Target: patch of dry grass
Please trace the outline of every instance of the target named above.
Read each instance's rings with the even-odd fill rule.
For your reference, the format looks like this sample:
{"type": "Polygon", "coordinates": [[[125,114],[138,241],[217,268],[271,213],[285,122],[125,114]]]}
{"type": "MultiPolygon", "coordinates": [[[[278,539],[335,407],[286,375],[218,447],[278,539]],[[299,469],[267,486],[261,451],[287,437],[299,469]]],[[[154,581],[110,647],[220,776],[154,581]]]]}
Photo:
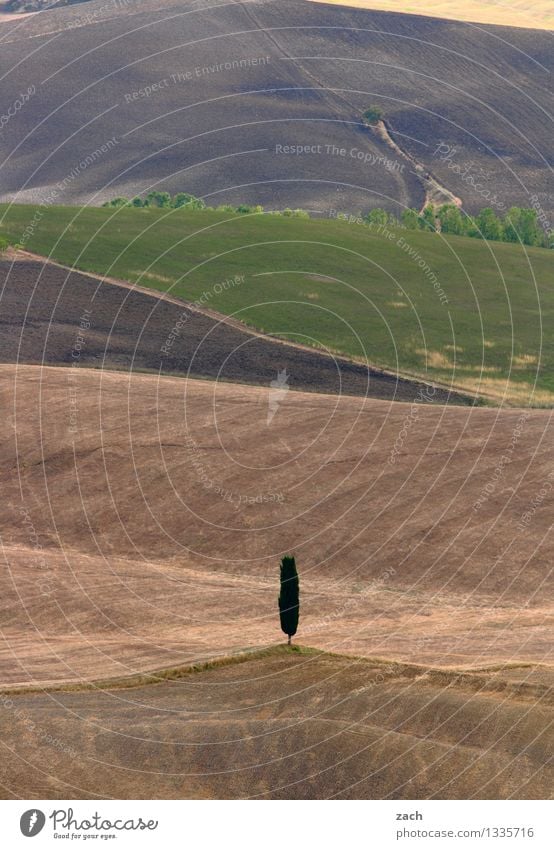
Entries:
{"type": "Polygon", "coordinates": [[[439,0],[431,5],[423,0],[360,0],[312,0],[312,2],[324,2],[335,5],[341,5],[367,9],[435,17],[484,24],[553,30],[554,26],[554,7],[551,0],[536,0],[530,3],[522,3],[517,0],[504,0],[504,2],[483,2],[483,0],[439,0]]]}

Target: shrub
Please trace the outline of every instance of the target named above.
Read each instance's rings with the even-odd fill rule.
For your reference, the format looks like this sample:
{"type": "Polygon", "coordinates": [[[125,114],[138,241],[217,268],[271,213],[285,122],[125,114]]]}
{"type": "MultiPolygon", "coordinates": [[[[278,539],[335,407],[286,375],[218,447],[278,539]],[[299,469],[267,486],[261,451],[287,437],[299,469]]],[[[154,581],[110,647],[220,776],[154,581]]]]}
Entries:
{"type": "Polygon", "coordinates": [[[161,208],[168,208],[172,206],[171,196],[168,192],[152,191],[145,197],[144,206],[147,206],[161,208]]]}
{"type": "Polygon", "coordinates": [[[174,197],[171,205],[175,208],[181,208],[185,207],[188,209],[204,209],[206,206],[205,202],[201,199],[189,193],[181,192],[174,197]]]}
{"type": "Polygon", "coordinates": [[[120,207],[129,206],[130,202],[128,198],[122,197],[117,197],[109,201],[106,202],[101,206],[106,207],[113,207],[117,208],[120,207]]]}
{"type": "Polygon", "coordinates": [[[420,218],[419,213],[416,209],[408,208],[402,212],[401,220],[404,227],[411,230],[416,230],[420,229],[420,218]]]}
{"type": "Polygon", "coordinates": [[[479,213],[475,219],[471,223],[473,226],[468,229],[468,234],[479,238],[483,238],[487,240],[498,241],[502,239],[503,233],[503,226],[501,221],[494,212],[492,208],[484,208],[479,213]]]}
{"type": "Polygon", "coordinates": [[[463,235],[466,231],[466,223],[460,209],[454,204],[445,204],[438,209],[436,214],[440,224],[441,232],[446,234],[463,235]]]}
{"type": "Polygon", "coordinates": [[[371,105],[363,114],[364,122],[371,125],[375,125],[378,121],[382,120],[383,114],[382,110],[377,105],[371,105]]]}
{"type": "MultiPolygon", "coordinates": [[[[367,213],[362,219],[371,226],[387,225],[390,221],[389,213],[384,210],[380,208],[374,208],[367,213]]],[[[394,219],[394,220],[396,224],[396,219],[394,219]]]]}

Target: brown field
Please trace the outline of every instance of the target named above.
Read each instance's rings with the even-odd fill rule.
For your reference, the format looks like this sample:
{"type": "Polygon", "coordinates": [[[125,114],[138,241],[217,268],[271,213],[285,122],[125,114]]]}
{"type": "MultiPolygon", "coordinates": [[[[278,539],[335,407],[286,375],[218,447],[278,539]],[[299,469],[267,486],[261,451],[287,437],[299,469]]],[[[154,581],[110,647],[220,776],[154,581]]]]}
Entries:
{"type": "Polygon", "coordinates": [[[537,0],[523,3],[519,0],[506,0],[487,2],[480,0],[440,0],[431,4],[422,0],[312,0],[312,2],[323,2],[327,4],[400,13],[407,13],[476,23],[550,30],[554,29],[554,14],[551,0],[537,0]]]}
{"type": "Polygon", "coordinates": [[[104,371],[7,364],[0,366],[0,396],[5,415],[0,449],[2,553],[0,684],[1,784],[6,798],[547,798],[551,787],[552,665],[550,520],[552,499],[551,414],[546,411],[501,410],[401,403],[375,399],[296,392],[285,393],[268,423],[269,388],[104,371]],[[278,559],[286,551],[296,552],[301,574],[301,619],[298,641],[318,648],[291,652],[282,647],[276,607],[278,559]]]}
{"type": "Polygon", "coordinates": [[[386,798],[548,798],[554,777],[548,754],[552,748],[552,699],[545,684],[535,683],[529,669],[520,670],[525,683],[509,686],[499,673],[487,690],[479,679],[429,671],[419,667],[277,648],[252,655],[248,660],[182,674],[154,686],[24,695],[4,699],[0,719],[4,748],[14,752],[0,762],[0,780],[13,796],[40,798],[386,798]]]}
{"type": "Polygon", "coordinates": [[[275,605],[278,558],[289,549],[296,553],[302,575],[302,642],[329,650],[407,660],[433,665],[478,667],[503,661],[543,663],[551,647],[548,600],[553,547],[549,534],[552,498],[551,412],[412,405],[369,399],[288,392],[268,424],[269,388],[93,371],[6,365],[0,367],[1,399],[5,410],[0,461],[4,485],[1,520],[4,551],[4,585],[0,605],[4,644],[0,657],[0,683],[10,686],[117,676],[204,659],[281,640],[275,605]]]}
{"type": "MultiPolygon", "coordinates": [[[[553,788],[552,593],[554,475],[552,410],[486,409],[444,387],[429,395],[414,381],[255,333],[238,323],[172,297],[14,254],[0,262],[0,480],[0,634],[0,795],[6,798],[547,799],[553,788]],[[277,613],[279,559],[294,552],[301,577],[301,619],[293,648],[284,646],[277,613]],[[178,344],[163,354],[164,343],[178,325],[178,344]],[[275,388],[275,376],[287,372],[288,384],[275,388]]],[[[422,204],[443,184],[472,212],[483,206],[483,195],[458,178],[435,151],[445,144],[495,192],[505,207],[534,197],[547,215],[552,209],[544,176],[552,138],[544,119],[549,93],[551,7],[545,4],[436,2],[431,13],[417,0],[340,3],[271,2],[183,4],[182,0],[142,0],[124,4],[95,1],[5,22],[0,1],[2,96],[8,109],[20,87],[32,93],[32,104],[10,114],[2,129],[5,156],[0,197],[43,204],[101,201],[152,189],[191,190],[211,203],[251,201],[277,207],[302,206],[317,214],[422,204]],[[359,116],[372,101],[382,106],[391,138],[363,127],[359,116]],[[293,157],[281,149],[291,144],[312,150],[293,157]]],[[[526,367],[534,355],[522,353],[515,365],[526,367]]]]}

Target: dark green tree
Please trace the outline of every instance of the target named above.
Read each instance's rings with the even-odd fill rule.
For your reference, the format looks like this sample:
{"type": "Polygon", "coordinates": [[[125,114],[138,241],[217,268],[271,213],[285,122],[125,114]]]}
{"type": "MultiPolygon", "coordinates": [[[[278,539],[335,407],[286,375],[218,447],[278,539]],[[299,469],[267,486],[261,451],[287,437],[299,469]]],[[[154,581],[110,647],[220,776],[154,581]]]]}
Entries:
{"type": "Polygon", "coordinates": [[[287,555],[282,558],[280,569],[280,594],[278,600],[281,629],[288,637],[288,644],[291,645],[291,639],[296,633],[298,625],[299,615],[299,579],[294,556],[287,555]]]}
{"type": "Polygon", "coordinates": [[[444,204],[437,210],[437,217],[440,223],[441,232],[446,234],[463,235],[466,231],[466,224],[461,211],[455,204],[444,204]]]}
{"type": "Polygon", "coordinates": [[[408,208],[402,212],[401,220],[403,225],[406,229],[415,230],[420,229],[420,217],[418,212],[416,209],[408,208]]]}
{"type": "Polygon", "coordinates": [[[504,241],[515,242],[521,241],[524,244],[532,246],[540,245],[542,241],[542,233],[537,218],[537,212],[533,209],[525,208],[511,207],[506,214],[504,220],[504,241]]]}
{"type": "Polygon", "coordinates": [[[169,208],[171,205],[171,197],[168,192],[152,191],[145,197],[144,206],[163,208],[169,208]]]}
{"type": "Polygon", "coordinates": [[[477,230],[476,236],[486,240],[501,241],[503,234],[503,228],[501,220],[497,216],[491,207],[481,209],[475,220],[475,226],[477,230]]]}
{"type": "Polygon", "coordinates": [[[187,210],[196,209],[203,209],[206,205],[204,201],[189,193],[185,192],[178,192],[173,199],[173,206],[176,208],[186,208],[187,210]]]}
{"type": "Polygon", "coordinates": [[[420,215],[420,225],[421,229],[436,231],[436,215],[435,210],[433,205],[427,205],[425,207],[420,215]]]}
{"type": "Polygon", "coordinates": [[[129,199],[125,197],[117,197],[113,199],[102,204],[103,207],[115,207],[117,208],[131,205],[129,199]]]}
{"type": "Polygon", "coordinates": [[[383,209],[379,208],[375,208],[371,210],[364,216],[363,220],[367,223],[372,226],[380,226],[378,225],[386,226],[390,221],[390,217],[388,213],[383,209]]]}

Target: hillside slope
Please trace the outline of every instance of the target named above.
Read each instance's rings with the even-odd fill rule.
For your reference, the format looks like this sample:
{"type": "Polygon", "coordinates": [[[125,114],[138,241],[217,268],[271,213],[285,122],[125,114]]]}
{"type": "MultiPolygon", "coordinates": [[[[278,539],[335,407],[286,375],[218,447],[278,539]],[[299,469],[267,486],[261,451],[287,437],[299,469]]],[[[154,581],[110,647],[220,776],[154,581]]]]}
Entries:
{"type": "MultiPolygon", "coordinates": [[[[46,262],[19,256],[15,262],[0,262],[0,362],[88,366],[93,368],[159,372],[268,386],[282,372],[288,374],[287,385],[294,389],[412,401],[426,385],[315,350],[262,336],[220,314],[148,289],[87,275],[46,262]]],[[[430,403],[472,403],[472,398],[437,387],[430,390],[430,403]]],[[[241,286],[239,277],[230,279],[241,286]]]]}
{"type": "Polygon", "coordinates": [[[321,648],[447,666],[481,666],[502,661],[545,662],[551,653],[552,537],[552,418],[550,412],[448,407],[329,396],[174,378],[31,366],[0,366],[0,401],[9,414],[2,422],[0,470],[4,483],[0,517],[3,563],[0,620],[4,640],[0,655],[0,685],[109,677],[178,664],[281,641],[276,602],[279,557],[294,550],[302,576],[302,618],[298,639],[321,648]]]}
{"type": "Polygon", "coordinates": [[[0,767],[0,783],[23,798],[204,798],[382,799],[463,798],[549,798],[554,775],[551,763],[553,702],[541,673],[524,668],[479,674],[469,683],[460,676],[441,674],[422,668],[306,652],[296,653],[276,649],[237,663],[185,674],[155,686],[83,692],[11,696],[15,710],[2,710],[0,717],[4,754],[0,767]]]}
{"type": "MultiPolygon", "coordinates": [[[[544,249],[394,228],[373,228],[360,221],[318,221],[257,214],[152,209],[52,207],[46,211],[22,205],[0,208],[0,234],[17,243],[23,240],[31,251],[69,266],[182,298],[283,339],[345,356],[403,377],[412,377],[517,406],[552,406],[554,399],[554,337],[547,330],[554,319],[553,252],[544,249]]],[[[91,284],[66,271],[27,267],[19,263],[2,265],[6,283],[0,294],[0,306],[9,329],[2,347],[6,361],[59,362],[52,354],[58,338],[74,334],[77,309],[92,309],[91,284]],[[39,341],[40,332],[31,320],[44,327],[52,321],[48,346],[39,341]],[[21,331],[22,318],[28,307],[30,326],[21,331]],[[22,338],[19,355],[12,345],[22,338]],[[63,320],[67,308],[73,321],[63,320]]],[[[100,278],[92,333],[114,331],[105,352],[121,350],[132,340],[139,342],[136,365],[180,371],[191,360],[188,340],[198,338],[192,327],[179,330],[161,364],[160,352],[171,330],[168,304],[147,305],[142,296],[126,294],[125,308],[119,310],[117,294],[103,286],[100,278]],[[147,309],[132,309],[140,303],[147,309]]],[[[231,379],[248,379],[250,346],[240,345],[230,358],[226,341],[218,351],[212,332],[202,342],[199,355],[213,348],[212,361],[231,379]]],[[[317,388],[338,391],[338,365],[330,371],[321,360],[321,375],[310,372],[317,388]]],[[[305,370],[290,369],[291,381],[307,387],[305,370]]],[[[410,385],[399,382],[397,398],[413,399],[410,385]]],[[[342,391],[353,392],[349,376],[357,370],[341,365],[348,383],[342,391]]],[[[384,390],[378,397],[390,397],[391,382],[375,380],[384,390]]],[[[83,358],[99,355],[97,340],[91,350],[83,349],[83,358]]],[[[275,364],[271,355],[263,369],[264,380],[275,364]]],[[[201,369],[196,374],[214,374],[201,369]]]]}
{"type": "Polygon", "coordinates": [[[52,192],[60,185],[57,202],[98,202],[120,193],[129,195],[155,187],[175,191],[185,188],[214,202],[255,201],[272,207],[301,206],[325,215],[331,208],[353,211],[379,205],[393,209],[422,205],[428,185],[422,176],[432,173],[472,210],[486,205],[485,192],[506,208],[515,203],[528,207],[533,194],[546,214],[552,211],[544,175],[551,158],[551,125],[548,118],[551,45],[548,32],[492,27],[471,27],[464,23],[284,0],[189,6],[176,0],[144,0],[112,5],[96,0],[44,13],[1,28],[0,95],[8,105],[23,91],[33,89],[31,101],[4,126],[5,158],[0,168],[0,199],[52,201],[52,192]],[[393,138],[424,170],[395,153],[385,141],[359,123],[361,112],[374,102],[382,108],[393,138]],[[441,144],[455,150],[448,161],[435,154],[441,144]]]}

